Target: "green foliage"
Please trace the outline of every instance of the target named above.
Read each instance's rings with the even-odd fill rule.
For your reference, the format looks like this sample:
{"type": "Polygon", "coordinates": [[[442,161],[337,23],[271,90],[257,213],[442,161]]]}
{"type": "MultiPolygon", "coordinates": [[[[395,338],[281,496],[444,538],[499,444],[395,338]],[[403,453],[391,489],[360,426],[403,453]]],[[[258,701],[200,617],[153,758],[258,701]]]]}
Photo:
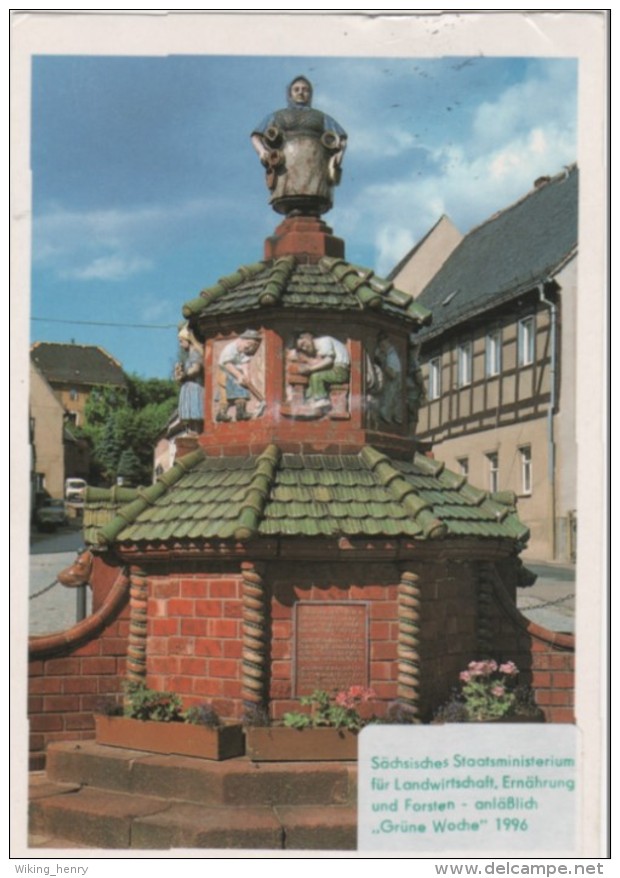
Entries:
{"type": "Polygon", "coordinates": [[[141,470],[141,464],[140,460],[132,448],[127,448],[121,454],[118,462],[117,471],[118,477],[122,478],[124,485],[138,485],[140,480],[141,470]]]}
{"type": "Polygon", "coordinates": [[[369,721],[360,715],[358,708],[362,703],[366,703],[376,696],[374,691],[360,686],[352,686],[348,689],[337,693],[333,696],[323,690],[315,690],[311,695],[300,698],[300,704],[310,708],[310,712],[289,712],[283,715],[283,724],[287,727],[299,729],[324,727],[343,728],[354,731],[361,730],[369,721]]]}
{"type": "Polygon", "coordinates": [[[222,727],[223,723],[218,713],[213,706],[208,703],[203,703],[189,708],[184,715],[185,721],[191,724],[204,726],[210,728],[218,728],[222,727]]]}
{"type": "Polygon", "coordinates": [[[159,379],[144,379],[134,375],[126,375],[127,388],[100,387],[92,389],[85,407],[85,422],[79,433],[90,441],[96,471],[93,475],[94,480],[113,484],[119,474],[134,484],[151,482],[153,450],[158,436],[166,426],[178,403],[178,388],[174,381],[159,379]],[[124,453],[132,455],[125,458],[121,467],[121,457],[124,453]]]}
{"type": "Polygon", "coordinates": [[[127,681],[124,685],[125,698],[124,703],[124,716],[145,721],[149,720],[163,722],[177,721],[182,720],[182,706],[180,698],[172,692],[160,692],[150,689],[142,682],[127,681]]]}

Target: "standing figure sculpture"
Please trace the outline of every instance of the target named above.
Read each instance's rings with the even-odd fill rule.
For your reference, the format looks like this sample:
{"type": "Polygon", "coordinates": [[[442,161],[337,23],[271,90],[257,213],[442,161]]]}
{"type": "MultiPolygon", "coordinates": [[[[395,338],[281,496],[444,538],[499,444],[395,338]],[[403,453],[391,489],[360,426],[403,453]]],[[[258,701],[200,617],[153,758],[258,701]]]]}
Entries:
{"type": "Polygon", "coordinates": [[[291,82],[287,90],[288,107],[277,111],[266,117],[252,133],[252,143],[266,171],[266,181],[271,194],[270,203],[276,212],[287,215],[318,216],[328,211],[333,205],[332,189],[340,182],[342,161],[347,141],[347,134],[336,121],[322,112],[312,108],[312,84],[301,75],[291,82]]]}
{"type": "Polygon", "coordinates": [[[203,347],[195,337],[188,325],[184,324],[179,331],[178,337],[183,356],[182,360],[176,364],[174,376],[176,381],[180,384],[178,411],[179,420],[183,423],[187,430],[193,433],[199,433],[203,430],[204,410],[203,357],[203,347]]]}

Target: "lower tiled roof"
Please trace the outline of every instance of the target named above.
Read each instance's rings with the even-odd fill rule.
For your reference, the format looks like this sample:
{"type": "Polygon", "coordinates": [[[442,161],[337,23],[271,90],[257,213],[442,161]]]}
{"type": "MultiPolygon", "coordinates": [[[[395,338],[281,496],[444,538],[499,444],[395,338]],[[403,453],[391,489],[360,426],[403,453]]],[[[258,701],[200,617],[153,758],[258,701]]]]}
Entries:
{"type": "Polygon", "coordinates": [[[445,469],[443,464],[417,453],[411,462],[395,461],[368,445],[358,455],[289,454],[270,444],[260,456],[209,458],[200,449],[182,458],[151,487],[135,489],[88,489],[84,517],[85,537],[89,544],[189,545],[208,541],[241,541],[258,538],[295,537],[404,537],[422,540],[468,536],[526,541],[530,533],[516,515],[514,497],[506,493],[492,496],[469,485],[464,477],[445,469]]]}

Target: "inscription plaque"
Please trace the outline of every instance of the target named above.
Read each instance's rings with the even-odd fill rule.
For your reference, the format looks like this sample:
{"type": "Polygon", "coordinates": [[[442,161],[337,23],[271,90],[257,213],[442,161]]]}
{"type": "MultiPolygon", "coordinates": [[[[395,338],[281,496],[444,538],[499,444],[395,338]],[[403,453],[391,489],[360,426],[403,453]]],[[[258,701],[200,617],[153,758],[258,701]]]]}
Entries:
{"type": "Polygon", "coordinates": [[[367,605],[363,603],[313,602],[299,602],[295,608],[294,695],[300,696],[309,694],[317,688],[330,692],[354,685],[369,686],[367,605]]]}

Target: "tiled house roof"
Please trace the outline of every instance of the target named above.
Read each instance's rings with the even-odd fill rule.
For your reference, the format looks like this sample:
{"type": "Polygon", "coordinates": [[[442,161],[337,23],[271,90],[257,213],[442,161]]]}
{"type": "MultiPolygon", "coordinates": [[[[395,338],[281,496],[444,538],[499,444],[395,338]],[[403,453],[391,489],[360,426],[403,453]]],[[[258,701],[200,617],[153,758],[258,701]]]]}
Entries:
{"type": "Polygon", "coordinates": [[[88,489],[84,516],[85,536],[89,544],[147,544],[192,543],[214,540],[244,540],[263,537],[404,537],[422,540],[455,537],[505,538],[524,542],[529,535],[526,527],[516,518],[514,495],[490,495],[469,485],[464,477],[446,470],[443,464],[416,453],[412,462],[395,461],[368,445],[357,455],[283,454],[276,445],[269,445],[261,455],[243,458],[207,457],[200,449],[183,457],[151,487],[136,489],[88,489]]]}
{"type": "Polygon", "coordinates": [[[121,365],[102,348],[94,346],[45,342],[36,342],[31,349],[31,359],[50,384],[61,383],[70,383],[93,386],[100,385],[125,386],[125,378],[121,365]]]}
{"type": "Polygon", "coordinates": [[[502,211],[471,231],[454,250],[441,268],[417,298],[417,302],[433,311],[433,326],[421,333],[420,338],[434,336],[448,328],[481,312],[501,304],[551,279],[576,250],[578,231],[578,168],[574,165],[529,193],[514,205],[502,211]]]}
{"type": "Polygon", "coordinates": [[[425,325],[431,321],[431,313],[410,295],[395,288],[392,283],[376,277],[372,271],[352,265],[339,258],[324,257],[316,264],[306,264],[297,261],[294,256],[286,256],[274,261],[260,262],[239,268],[237,272],[221,279],[214,285],[202,291],[200,296],[186,303],[183,308],[185,318],[230,315],[270,308],[339,312],[366,309],[378,310],[418,325],[425,325]]]}

